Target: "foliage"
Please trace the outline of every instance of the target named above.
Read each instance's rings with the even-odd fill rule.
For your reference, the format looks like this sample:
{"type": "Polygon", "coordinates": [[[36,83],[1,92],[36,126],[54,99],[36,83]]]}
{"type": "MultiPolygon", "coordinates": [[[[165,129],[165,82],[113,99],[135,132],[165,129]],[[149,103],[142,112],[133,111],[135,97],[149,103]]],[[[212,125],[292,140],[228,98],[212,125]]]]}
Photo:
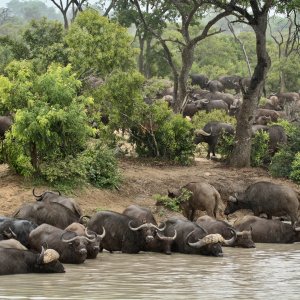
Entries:
{"type": "Polygon", "coordinates": [[[75,71],[82,75],[92,72],[99,76],[107,76],[113,71],[117,69],[124,71],[132,70],[135,65],[134,59],[136,51],[130,47],[130,38],[125,29],[115,23],[111,22],[106,18],[101,16],[95,11],[91,9],[88,9],[80,13],[72,24],[66,36],[66,41],[69,47],[69,58],[75,71]]]}
{"type": "Polygon", "coordinates": [[[265,163],[264,162],[268,157],[268,150],[269,136],[268,132],[265,132],[261,130],[259,130],[252,139],[251,156],[251,166],[256,167],[261,166],[265,163]]]}
{"type": "Polygon", "coordinates": [[[295,181],[299,183],[299,163],[300,141],[300,127],[292,124],[285,120],[280,120],[277,124],[283,126],[288,137],[288,142],[286,146],[281,149],[276,153],[272,159],[269,169],[270,173],[275,177],[281,177],[290,178],[295,181]]]}
{"type": "Polygon", "coordinates": [[[208,113],[204,111],[200,111],[196,113],[193,117],[192,121],[194,128],[199,129],[203,128],[206,124],[207,123],[213,121],[219,121],[224,123],[228,123],[234,126],[236,125],[236,118],[228,115],[224,110],[214,110],[208,113]]]}
{"type": "MultiPolygon", "coordinates": [[[[11,133],[7,136],[8,144],[8,159],[9,163],[18,173],[28,176],[41,173],[41,166],[43,163],[56,162],[53,166],[59,168],[59,159],[67,167],[68,163],[72,164],[72,159],[76,159],[77,155],[85,149],[88,136],[92,133],[92,129],[88,126],[85,106],[93,100],[82,96],[77,96],[77,91],[80,86],[80,82],[75,78],[70,66],[64,67],[56,65],[52,65],[45,74],[40,75],[34,74],[30,76],[18,64],[10,68],[9,74],[15,73],[12,81],[13,87],[13,92],[10,99],[14,101],[5,103],[10,109],[10,111],[16,111],[15,118],[11,133]]],[[[52,169],[49,173],[55,173],[52,169]]]]}
{"type": "Polygon", "coordinates": [[[112,150],[108,148],[102,143],[98,143],[85,151],[84,153],[87,176],[88,181],[93,185],[99,188],[117,188],[121,180],[121,176],[118,167],[116,158],[112,150]]]}
{"type": "Polygon", "coordinates": [[[57,21],[51,21],[44,18],[38,20],[32,20],[26,28],[22,36],[24,42],[27,46],[29,50],[29,57],[33,60],[37,70],[41,72],[45,72],[50,64],[54,62],[60,63],[63,65],[67,65],[67,51],[63,41],[64,35],[64,30],[62,24],[57,21]]]}
{"type": "Polygon", "coordinates": [[[109,126],[112,130],[125,129],[130,128],[135,120],[140,121],[140,111],[145,104],[142,98],[141,89],[144,79],[142,75],[136,71],[129,72],[115,71],[111,75],[93,94],[95,101],[95,109],[109,116],[110,121],[109,126]]]}
{"type": "Polygon", "coordinates": [[[150,157],[158,157],[177,162],[184,165],[191,163],[195,146],[193,142],[192,124],[180,115],[175,115],[167,106],[167,102],[159,101],[150,106],[146,106],[141,116],[143,121],[141,124],[137,123],[131,128],[130,137],[130,141],[136,145],[136,151],[139,156],[150,157]]]}
{"type": "Polygon", "coordinates": [[[182,203],[189,200],[193,193],[189,190],[184,188],[181,190],[181,194],[177,197],[173,198],[169,198],[168,196],[164,195],[156,194],[153,196],[156,201],[156,205],[162,205],[171,210],[177,212],[181,212],[180,205],[182,203]]]}
{"type": "Polygon", "coordinates": [[[143,91],[144,97],[148,97],[152,99],[158,98],[156,97],[161,94],[161,92],[165,90],[167,88],[172,87],[173,83],[168,79],[155,77],[151,77],[153,78],[147,80],[144,85],[143,87],[143,91]]]}
{"type": "Polygon", "coordinates": [[[274,155],[270,164],[269,169],[270,174],[274,177],[280,177],[289,178],[290,174],[292,170],[291,163],[294,159],[294,153],[288,148],[290,147],[286,147],[281,149],[274,155]]]}

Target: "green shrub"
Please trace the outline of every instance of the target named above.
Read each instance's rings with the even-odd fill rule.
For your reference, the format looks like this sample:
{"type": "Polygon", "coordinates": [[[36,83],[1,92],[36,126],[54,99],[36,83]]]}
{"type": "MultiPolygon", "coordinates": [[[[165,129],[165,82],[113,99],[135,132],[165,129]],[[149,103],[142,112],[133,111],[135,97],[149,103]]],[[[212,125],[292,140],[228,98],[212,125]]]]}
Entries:
{"type": "Polygon", "coordinates": [[[273,157],[271,162],[269,166],[269,171],[273,177],[282,177],[289,178],[290,174],[292,170],[291,162],[294,160],[294,153],[290,150],[288,146],[287,146],[278,151],[273,157]]]}
{"type": "Polygon", "coordinates": [[[269,135],[268,133],[261,130],[256,133],[254,137],[252,137],[251,158],[251,165],[254,167],[264,166],[264,162],[269,156],[268,151],[269,135]]]}
{"type": "Polygon", "coordinates": [[[181,194],[177,197],[173,198],[169,198],[168,196],[164,195],[156,194],[153,196],[156,201],[157,201],[156,204],[158,205],[162,205],[171,210],[177,212],[181,212],[180,205],[180,203],[184,202],[188,200],[189,200],[193,193],[191,191],[184,188],[181,190],[181,194]]]}
{"type": "Polygon", "coordinates": [[[157,102],[152,105],[145,107],[143,114],[143,124],[138,123],[133,127],[131,129],[129,141],[136,145],[136,151],[139,156],[148,157],[156,157],[176,162],[185,165],[190,164],[194,156],[195,145],[193,141],[193,127],[191,123],[180,115],[176,115],[167,107],[167,103],[163,102],[157,102]]]}
{"type": "Polygon", "coordinates": [[[206,124],[207,123],[213,121],[219,121],[225,123],[229,123],[234,126],[236,125],[236,118],[228,115],[224,110],[214,110],[209,113],[207,113],[204,111],[199,111],[193,116],[192,123],[195,129],[202,129],[206,124]]]}
{"type": "Polygon", "coordinates": [[[113,150],[109,149],[101,143],[97,143],[87,150],[86,150],[84,154],[86,169],[86,175],[89,182],[96,187],[101,188],[117,188],[120,182],[121,178],[116,158],[113,152],[113,150]]]}
{"type": "Polygon", "coordinates": [[[300,152],[298,152],[295,157],[292,163],[291,167],[290,178],[294,181],[298,183],[300,183],[300,152]]]}

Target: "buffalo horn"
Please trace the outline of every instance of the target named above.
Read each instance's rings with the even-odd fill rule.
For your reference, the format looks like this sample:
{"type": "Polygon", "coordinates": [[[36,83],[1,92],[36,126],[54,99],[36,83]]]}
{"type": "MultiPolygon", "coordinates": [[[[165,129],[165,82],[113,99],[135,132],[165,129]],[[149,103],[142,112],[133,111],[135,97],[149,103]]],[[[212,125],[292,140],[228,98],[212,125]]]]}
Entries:
{"type": "Polygon", "coordinates": [[[17,236],[14,232],[13,232],[11,228],[9,227],[8,231],[4,230],[3,233],[7,238],[15,238],[16,240],[17,236]]]}
{"type": "Polygon", "coordinates": [[[235,243],[237,236],[237,234],[235,230],[231,228],[229,228],[233,235],[232,238],[227,240],[223,238],[222,244],[229,246],[231,246],[235,243]]]}
{"type": "Polygon", "coordinates": [[[101,235],[98,235],[99,238],[102,239],[105,237],[106,231],[104,227],[102,225],[103,230],[101,235]]]}
{"type": "Polygon", "coordinates": [[[205,132],[203,129],[199,129],[195,131],[196,136],[197,135],[209,136],[212,134],[210,133],[205,132]]]}
{"type": "Polygon", "coordinates": [[[163,227],[161,228],[151,223],[149,223],[150,225],[150,227],[152,227],[158,230],[159,231],[163,231],[166,227],[166,225],[167,224],[163,223],[163,227]]]}
{"type": "Polygon", "coordinates": [[[200,248],[206,245],[211,244],[220,243],[224,243],[225,240],[224,239],[220,234],[210,234],[200,239],[196,242],[193,243],[187,242],[189,246],[196,248],[200,248]]]}
{"type": "Polygon", "coordinates": [[[34,197],[38,198],[43,197],[41,196],[45,193],[43,193],[40,195],[36,195],[35,192],[35,188],[33,188],[32,192],[34,197]]]}
{"type": "Polygon", "coordinates": [[[169,241],[174,240],[175,240],[177,236],[177,232],[175,229],[174,236],[173,237],[169,237],[163,236],[158,232],[157,233],[158,238],[162,240],[171,240],[169,241]]]}
{"type": "Polygon", "coordinates": [[[63,236],[66,232],[62,234],[61,237],[61,241],[67,243],[68,243],[80,238],[81,237],[77,235],[72,238],[68,239],[63,238],[63,236]]]}
{"type": "Polygon", "coordinates": [[[131,230],[136,231],[146,227],[147,228],[155,226],[156,225],[154,225],[150,223],[145,223],[139,226],[134,228],[134,227],[131,226],[131,222],[133,222],[133,220],[132,220],[130,221],[129,221],[128,225],[131,230]]]}
{"type": "Polygon", "coordinates": [[[209,103],[209,100],[205,98],[201,100],[202,103],[207,104],[209,103]]]}
{"type": "Polygon", "coordinates": [[[42,248],[41,252],[38,258],[37,257],[37,262],[38,264],[42,264],[44,260],[44,256],[45,250],[43,246],[40,248],[42,248]]]}
{"type": "Polygon", "coordinates": [[[45,250],[43,258],[43,263],[46,264],[51,263],[49,262],[55,261],[59,259],[59,254],[56,250],[52,249],[49,249],[45,250]]]}
{"type": "Polygon", "coordinates": [[[94,233],[90,234],[89,235],[88,230],[85,226],[85,233],[86,237],[91,238],[95,238],[97,234],[93,232],[94,233]]]}

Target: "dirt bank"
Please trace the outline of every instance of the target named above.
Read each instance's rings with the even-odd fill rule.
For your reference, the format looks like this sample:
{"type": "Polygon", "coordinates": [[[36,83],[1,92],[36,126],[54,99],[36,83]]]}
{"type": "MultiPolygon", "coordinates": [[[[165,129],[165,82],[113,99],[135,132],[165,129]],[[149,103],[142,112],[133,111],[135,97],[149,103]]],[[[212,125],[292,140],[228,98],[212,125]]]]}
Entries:
{"type": "MultiPolygon", "coordinates": [[[[135,159],[124,159],[120,160],[119,165],[123,175],[123,181],[118,190],[100,190],[92,187],[88,187],[81,190],[76,190],[71,196],[77,200],[83,209],[85,214],[92,214],[98,210],[107,209],[122,212],[128,205],[133,204],[150,207],[159,220],[175,214],[155,206],[154,194],[166,194],[169,188],[175,188],[183,185],[191,181],[205,181],[215,186],[220,193],[223,200],[227,199],[229,194],[237,190],[246,188],[250,183],[261,180],[265,180],[289,185],[295,189],[299,190],[297,185],[287,180],[277,179],[271,178],[265,170],[255,168],[233,169],[225,166],[221,163],[200,158],[196,160],[192,166],[187,167],[166,165],[161,163],[145,162],[135,159]]],[[[8,169],[7,165],[0,165],[0,215],[8,216],[24,202],[31,202],[35,200],[32,194],[32,186],[8,169]]],[[[38,193],[50,189],[46,187],[36,187],[38,193]]]]}

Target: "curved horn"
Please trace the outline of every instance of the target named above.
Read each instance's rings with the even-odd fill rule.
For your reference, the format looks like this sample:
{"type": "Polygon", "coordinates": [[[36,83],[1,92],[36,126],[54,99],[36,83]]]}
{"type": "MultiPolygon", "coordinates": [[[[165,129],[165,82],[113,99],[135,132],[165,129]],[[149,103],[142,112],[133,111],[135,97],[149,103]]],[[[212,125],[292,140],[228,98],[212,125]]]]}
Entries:
{"type": "Polygon", "coordinates": [[[205,98],[201,100],[202,103],[207,104],[209,103],[209,100],[205,98]]]}
{"type": "Polygon", "coordinates": [[[90,238],[94,238],[98,235],[97,234],[93,232],[93,234],[92,235],[88,233],[88,230],[86,226],[84,232],[85,230],[85,233],[86,237],[90,238]]]}
{"type": "Polygon", "coordinates": [[[195,248],[200,248],[204,246],[209,244],[222,243],[225,241],[223,237],[219,234],[209,234],[200,239],[197,242],[193,243],[188,242],[188,245],[195,248]]]}
{"type": "Polygon", "coordinates": [[[11,228],[9,226],[8,231],[4,230],[3,233],[8,238],[15,238],[16,240],[17,236],[14,232],[13,232],[11,228]]]}
{"type": "Polygon", "coordinates": [[[105,237],[106,233],[106,231],[104,227],[102,225],[103,231],[101,235],[98,235],[99,238],[102,239],[105,237]]]}
{"type": "Polygon", "coordinates": [[[231,246],[235,243],[237,237],[237,233],[233,228],[229,228],[233,235],[231,239],[227,240],[225,239],[224,238],[222,242],[224,245],[231,246]]]}
{"type": "Polygon", "coordinates": [[[171,240],[169,241],[174,240],[175,240],[177,236],[177,232],[175,229],[174,232],[175,230],[174,235],[173,237],[168,237],[160,235],[160,234],[158,231],[157,234],[158,238],[162,240],[171,240]]]}
{"type": "Polygon", "coordinates": [[[43,246],[42,245],[42,249],[40,254],[37,259],[37,263],[40,264],[42,264],[43,263],[45,250],[43,246]]]}
{"type": "Polygon", "coordinates": [[[197,135],[209,136],[212,134],[207,132],[206,133],[203,129],[199,129],[195,131],[196,136],[197,135]]]}
{"type": "Polygon", "coordinates": [[[157,229],[159,231],[163,231],[166,227],[166,225],[163,221],[163,226],[164,224],[163,228],[161,228],[151,223],[149,223],[150,227],[157,229]]]}
{"type": "MultiPolygon", "coordinates": [[[[77,235],[72,238],[68,239],[66,239],[62,236],[67,232],[64,232],[61,236],[61,241],[67,243],[68,243],[80,238],[81,237],[77,235]]],[[[87,237],[86,239],[88,239],[87,237]]]]}
{"type": "Polygon", "coordinates": [[[37,198],[42,197],[42,195],[45,193],[43,193],[40,195],[36,195],[35,192],[35,188],[33,188],[32,192],[33,196],[37,198]]]}
{"type": "Polygon", "coordinates": [[[150,225],[154,225],[150,223],[146,223],[139,226],[135,228],[131,226],[131,222],[135,221],[134,220],[130,220],[132,221],[129,221],[128,225],[131,230],[136,231],[146,227],[148,228],[153,226],[150,225]]]}

